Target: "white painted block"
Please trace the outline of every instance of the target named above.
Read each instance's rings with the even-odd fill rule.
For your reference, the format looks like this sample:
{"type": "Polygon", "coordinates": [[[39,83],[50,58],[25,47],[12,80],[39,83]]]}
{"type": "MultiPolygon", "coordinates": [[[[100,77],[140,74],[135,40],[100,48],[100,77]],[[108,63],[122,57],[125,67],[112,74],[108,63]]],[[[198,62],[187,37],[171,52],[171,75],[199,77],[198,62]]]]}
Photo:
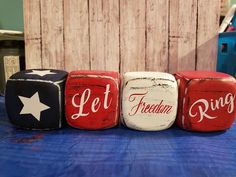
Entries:
{"type": "Polygon", "coordinates": [[[177,83],[173,75],[167,73],[157,72],[128,72],[124,74],[123,84],[122,105],[122,110],[123,116],[121,116],[122,122],[128,127],[133,129],[151,131],[161,130],[169,128],[174,122],[176,118],[177,111],[178,95],[178,90],[177,83]]]}

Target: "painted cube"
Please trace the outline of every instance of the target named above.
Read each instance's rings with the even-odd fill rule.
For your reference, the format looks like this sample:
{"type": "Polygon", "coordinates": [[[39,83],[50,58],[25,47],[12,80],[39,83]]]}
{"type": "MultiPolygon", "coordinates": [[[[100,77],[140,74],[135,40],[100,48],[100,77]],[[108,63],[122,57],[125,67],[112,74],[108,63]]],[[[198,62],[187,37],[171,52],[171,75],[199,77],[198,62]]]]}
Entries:
{"type": "Polygon", "coordinates": [[[61,128],[65,122],[64,109],[64,88],[67,75],[67,72],[59,70],[47,69],[35,69],[33,70],[27,70],[19,72],[11,76],[7,82],[6,87],[5,101],[7,113],[10,120],[13,124],[19,127],[29,129],[54,129],[61,128]]]}
{"type": "Polygon", "coordinates": [[[65,104],[66,114],[66,118],[69,125],[76,128],[93,130],[110,128],[115,126],[118,124],[119,116],[119,73],[115,72],[103,71],[72,71],[69,75],[66,83],[65,98],[66,106],[65,104]]]}
{"type": "Polygon", "coordinates": [[[167,73],[157,72],[128,72],[124,74],[123,88],[122,103],[122,121],[127,127],[138,130],[150,131],[154,131],[166,129],[170,127],[174,122],[176,118],[177,110],[177,106],[178,92],[177,83],[173,75],[167,73]]]}
{"type": "Polygon", "coordinates": [[[179,86],[179,103],[178,114],[176,122],[178,126],[184,129],[194,131],[200,131],[204,132],[213,131],[225,130],[231,127],[231,126],[234,121],[236,111],[235,110],[235,104],[236,84],[235,79],[231,76],[227,74],[217,72],[201,71],[187,71],[176,73],[176,78],[178,82],[179,86]]]}

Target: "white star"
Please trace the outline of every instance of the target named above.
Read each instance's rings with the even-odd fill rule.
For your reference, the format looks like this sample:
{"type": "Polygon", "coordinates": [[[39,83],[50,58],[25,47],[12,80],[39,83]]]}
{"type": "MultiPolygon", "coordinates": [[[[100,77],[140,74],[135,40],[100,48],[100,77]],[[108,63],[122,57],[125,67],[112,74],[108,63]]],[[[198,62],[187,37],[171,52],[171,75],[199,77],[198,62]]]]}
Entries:
{"type": "Polygon", "coordinates": [[[29,98],[21,96],[18,96],[21,101],[23,104],[24,105],[20,113],[20,115],[25,114],[30,114],[35,117],[39,122],[40,120],[40,116],[41,112],[50,108],[46,105],[40,102],[38,92],[36,92],[33,96],[29,98]]]}
{"type": "Polygon", "coordinates": [[[32,70],[32,72],[28,73],[25,74],[36,75],[38,75],[42,77],[42,76],[55,74],[57,73],[52,72],[49,70],[32,70]]]}

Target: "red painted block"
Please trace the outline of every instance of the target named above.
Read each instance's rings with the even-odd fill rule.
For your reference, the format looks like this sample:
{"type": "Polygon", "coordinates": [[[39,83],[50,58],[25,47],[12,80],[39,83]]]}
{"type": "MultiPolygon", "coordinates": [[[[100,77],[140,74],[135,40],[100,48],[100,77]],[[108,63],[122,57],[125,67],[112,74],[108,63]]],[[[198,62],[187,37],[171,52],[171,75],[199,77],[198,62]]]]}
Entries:
{"type": "Polygon", "coordinates": [[[66,117],[68,124],[75,128],[96,130],[97,129],[104,129],[113,127],[118,124],[119,112],[119,73],[115,72],[101,71],[74,71],[69,74],[66,84],[65,93],[65,100],[66,104],[65,107],[66,113],[66,117]]]}
{"type": "Polygon", "coordinates": [[[185,72],[180,72],[176,73],[176,78],[179,85],[179,100],[178,113],[177,117],[176,122],[180,127],[187,130],[196,131],[200,131],[204,132],[213,131],[225,130],[231,127],[234,121],[236,114],[235,108],[236,104],[235,100],[236,90],[236,83],[235,79],[231,76],[227,74],[217,72],[199,71],[187,71],[185,72]]]}

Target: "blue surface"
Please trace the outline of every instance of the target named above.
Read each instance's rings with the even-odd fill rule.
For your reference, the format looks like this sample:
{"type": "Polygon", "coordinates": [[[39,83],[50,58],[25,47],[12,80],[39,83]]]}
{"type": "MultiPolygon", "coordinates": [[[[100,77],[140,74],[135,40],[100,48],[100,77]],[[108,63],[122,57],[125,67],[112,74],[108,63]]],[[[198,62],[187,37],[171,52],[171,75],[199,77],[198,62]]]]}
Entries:
{"type": "Polygon", "coordinates": [[[49,176],[90,177],[96,176],[101,177],[114,177],[112,176],[124,177],[128,176],[133,177],[150,177],[154,176],[169,177],[236,177],[236,125],[226,132],[206,133],[196,133],[184,131],[176,127],[173,127],[167,130],[158,132],[143,132],[130,130],[123,127],[100,131],[86,131],[78,130],[68,127],[60,130],[52,131],[27,131],[14,128],[8,121],[3,108],[4,101],[1,96],[0,103],[0,177],[10,176],[39,177],[49,176]]]}

